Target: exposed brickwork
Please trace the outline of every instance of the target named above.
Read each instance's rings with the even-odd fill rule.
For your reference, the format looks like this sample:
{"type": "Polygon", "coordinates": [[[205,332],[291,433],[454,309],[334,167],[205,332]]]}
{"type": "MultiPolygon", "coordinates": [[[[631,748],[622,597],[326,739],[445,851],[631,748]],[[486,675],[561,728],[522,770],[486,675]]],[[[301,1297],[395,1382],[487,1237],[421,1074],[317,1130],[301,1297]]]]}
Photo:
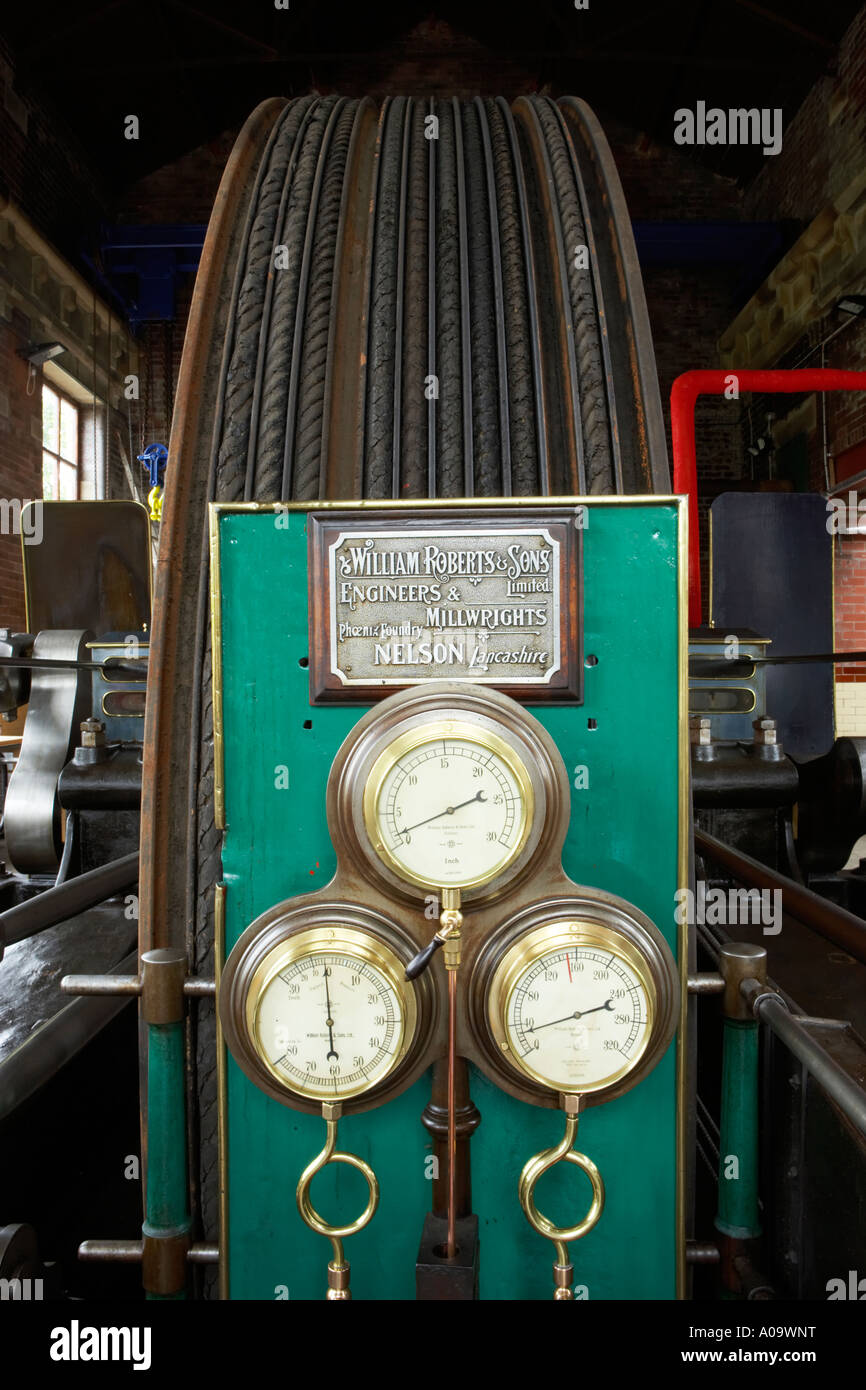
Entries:
{"type": "MultiPolygon", "coordinates": [[[[866,534],[853,536],[839,536],[835,538],[835,637],[836,649],[841,651],[866,650],[866,534]]],[[[850,665],[836,668],[836,682],[866,680],[863,665],[850,665]]]]}
{"type": "MultiPolygon", "coordinates": [[[[16,351],[30,341],[30,321],[15,311],[10,322],[0,321],[0,496],[4,501],[37,499],[42,496],[41,433],[41,373],[37,375],[32,395],[27,394],[28,365],[16,351]]],[[[0,533],[0,621],[22,632],[25,627],[25,610],[20,535],[0,533]]],[[[0,515],[0,524],[6,525],[6,509],[0,515]]]]}
{"type": "MultiPolygon", "coordinates": [[[[795,217],[808,224],[864,174],[866,143],[866,7],[858,15],[841,42],[835,75],[825,77],[815,86],[786,128],[782,154],[767,161],[745,196],[745,208],[750,218],[795,217]]],[[[834,486],[833,459],[866,441],[866,393],[834,393],[815,399],[814,426],[808,433],[809,487],[822,493],[828,489],[826,470],[834,486]],[[825,431],[828,458],[825,463],[825,431]]],[[[836,537],[834,571],[837,650],[866,649],[866,535],[836,537]]],[[[866,324],[861,320],[847,320],[837,311],[812,324],[809,333],[777,365],[866,370],[866,324]]],[[[797,408],[803,397],[766,397],[752,399],[755,418],[761,420],[766,409],[775,411],[780,420],[797,408]]],[[[866,682],[866,665],[837,668],[836,677],[839,682],[866,682]]],[[[857,282],[849,287],[852,293],[863,292],[866,286],[857,282]]]]}
{"type": "Polygon", "coordinates": [[[35,226],[62,252],[74,259],[83,244],[89,245],[95,230],[109,215],[110,196],[90,166],[86,154],[70,132],[62,112],[53,109],[42,92],[34,93],[16,73],[13,53],[0,36],[0,149],[3,153],[0,174],[3,190],[25,213],[35,226]]]}
{"type": "Polygon", "coordinates": [[[862,174],[866,141],[866,7],[862,8],[839,44],[837,70],[817,83],[785,128],[782,155],[766,160],[763,168],[747,192],[745,203],[749,218],[791,217],[808,223],[829,203],[834,202],[856,176],[862,174]]]}

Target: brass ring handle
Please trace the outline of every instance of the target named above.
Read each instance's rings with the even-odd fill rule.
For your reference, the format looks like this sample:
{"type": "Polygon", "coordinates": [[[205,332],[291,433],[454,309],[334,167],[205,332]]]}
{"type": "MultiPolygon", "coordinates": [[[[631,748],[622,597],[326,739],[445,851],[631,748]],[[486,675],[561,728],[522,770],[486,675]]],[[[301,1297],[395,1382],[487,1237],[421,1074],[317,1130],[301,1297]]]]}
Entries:
{"type": "Polygon", "coordinates": [[[360,1231],[367,1225],[377,1210],[379,1199],[379,1184],[373,1169],[358,1156],[336,1150],[337,1124],[342,1108],[340,1102],[324,1102],[322,1109],[326,1124],[326,1144],[322,1151],[303,1171],[296,1189],[296,1201],[301,1218],[309,1228],[332,1241],[333,1258],[328,1267],[328,1301],[344,1301],[352,1299],[349,1289],[349,1265],[344,1256],[342,1239],[360,1231]],[[312,1179],[330,1162],[345,1163],[362,1173],[368,1184],[369,1198],[366,1208],[353,1222],[340,1226],[330,1225],[313,1206],[310,1194],[312,1179]]]}
{"type": "Polygon", "coordinates": [[[566,1129],[563,1138],[557,1146],[536,1155],[527,1162],[522,1171],[519,1184],[519,1197],[525,1216],[535,1231],[553,1242],[556,1250],[556,1261],[554,1265],[555,1300],[573,1299],[570,1286],[574,1273],[568,1250],[568,1243],[582,1237],[595,1226],[603,1211],[605,1199],[604,1182],[596,1165],[585,1155],[572,1148],[577,1132],[579,1100],[572,1111],[566,1110],[566,1129]],[[575,1164],[586,1174],[592,1186],[592,1201],[585,1217],[570,1227],[558,1227],[538,1210],[534,1198],[534,1189],[541,1176],[561,1161],[575,1164]]]}
{"type": "Polygon", "coordinates": [[[565,1244],[582,1237],[595,1226],[603,1210],[605,1199],[604,1183],[597,1166],[585,1155],[570,1149],[563,1154],[551,1149],[530,1159],[522,1171],[519,1188],[520,1201],[529,1222],[538,1233],[554,1241],[565,1244]],[[536,1183],[543,1174],[560,1161],[572,1163],[581,1168],[592,1184],[593,1199],[585,1218],[570,1227],[558,1227],[537,1210],[533,1195],[536,1183]]]}
{"type": "Polygon", "coordinates": [[[327,1152],[327,1148],[304,1170],[299,1181],[296,1194],[298,1208],[302,1218],[309,1227],[319,1234],[334,1240],[339,1240],[356,1233],[365,1227],[375,1214],[379,1200],[379,1185],[375,1174],[368,1164],[355,1155],[338,1151],[327,1152]],[[366,1208],[361,1215],[352,1222],[339,1227],[328,1224],[313,1206],[309,1191],[312,1179],[330,1162],[341,1162],[353,1167],[362,1173],[368,1184],[370,1195],[366,1208]]]}

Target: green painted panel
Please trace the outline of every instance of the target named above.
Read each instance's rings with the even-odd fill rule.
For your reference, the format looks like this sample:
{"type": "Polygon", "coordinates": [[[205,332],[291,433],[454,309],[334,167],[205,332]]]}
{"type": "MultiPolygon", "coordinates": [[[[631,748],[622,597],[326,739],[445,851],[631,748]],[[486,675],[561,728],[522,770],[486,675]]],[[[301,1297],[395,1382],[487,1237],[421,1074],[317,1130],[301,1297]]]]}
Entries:
{"type": "MultiPolygon", "coordinates": [[[[577,707],[530,707],[553,735],[572,776],[589,784],[572,792],[572,818],[562,861],[572,879],[617,893],[647,912],[677,951],[673,910],[678,858],[678,730],[677,513],[674,503],[590,505],[584,539],[585,654],[599,659],[585,669],[585,704],[577,707]]],[[[335,859],[325,820],[325,785],[335,752],[366,707],[308,707],[305,514],[224,513],[220,524],[226,819],[223,859],[227,951],[253,918],[279,900],[323,886],[334,873],[335,859]]],[[[675,1296],[675,1063],[673,1046],[651,1076],[626,1097],[589,1111],[581,1118],[578,1146],[598,1162],[607,1186],[606,1208],[596,1229],[572,1247],[577,1279],[591,1298],[664,1298],[675,1296]]],[[[276,1104],[253,1087],[228,1059],[229,1236],[230,1293],[233,1298],[323,1298],[330,1244],[307,1230],[296,1211],[294,1193],[299,1173],[324,1143],[324,1122],[276,1104]]],[[[553,1247],[530,1229],[517,1202],[518,1175],[528,1157],[562,1137],[562,1116],[514,1101],[476,1072],[472,1092],[484,1118],[472,1142],[473,1193],[482,1239],[482,1298],[550,1298],[553,1247]]],[[[410,1092],[378,1111],[341,1121],[340,1146],[361,1154],[378,1172],[382,1194],[379,1212],[367,1229],[345,1243],[357,1298],[414,1298],[414,1261],[430,1193],[427,1135],[419,1120],[429,1092],[424,1078],[410,1092]]],[[[314,1180],[312,1200],[329,1221],[351,1219],[365,1206],[367,1188],[359,1174],[337,1164],[314,1180]]],[[[588,1180],[571,1168],[544,1176],[536,1194],[542,1212],[567,1225],[583,1215],[590,1200],[588,1180]]]]}
{"type": "Polygon", "coordinates": [[[148,1153],[146,1207],[146,1229],[153,1234],[173,1234],[189,1227],[186,1143],[184,1025],[178,1023],[154,1024],[148,1026],[148,1153]]]}

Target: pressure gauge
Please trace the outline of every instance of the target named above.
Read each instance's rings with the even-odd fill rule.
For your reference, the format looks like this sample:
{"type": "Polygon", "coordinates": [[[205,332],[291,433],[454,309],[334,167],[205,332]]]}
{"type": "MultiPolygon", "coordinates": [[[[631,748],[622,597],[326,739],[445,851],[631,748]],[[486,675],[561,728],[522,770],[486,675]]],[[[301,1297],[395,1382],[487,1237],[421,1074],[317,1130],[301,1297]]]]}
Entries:
{"type": "Polygon", "coordinates": [[[414,944],[401,939],[396,925],[354,904],[317,904],[306,909],[273,910],[245,931],[225,964],[220,991],[220,1015],[227,1042],[238,1063],[259,1086],[284,1103],[302,1108],[376,1095],[381,1097],[418,1049],[421,1033],[430,1032],[431,998],[423,982],[416,986],[403,978],[414,944]]]}
{"type": "Polygon", "coordinates": [[[468,889],[485,884],[502,873],[523,848],[532,819],[534,796],[527,768],[515,749],[494,732],[456,720],[434,720],[411,729],[387,745],[372,768],[364,799],[364,817],[368,835],[377,854],[402,878],[423,888],[444,886],[468,889]]]}
{"type": "Polygon", "coordinates": [[[301,932],[270,950],[254,973],[246,998],[246,1027],[262,1061],[278,1082],[297,1094],[314,1099],[346,1099],[383,1081],[405,1053],[406,1042],[413,1034],[416,1012],[413,992],[402,980],[404,965],[383,942],[373,944],[366,934],[340,927],[301,932]]]}
{"type": "Polygon", "coordinates": [[[496,1061],[533,1091],[606,1097],[630,1088],[656,1063],[669,1043],[675,1029],[679,983],[673,955],[655,925],[623,901],[601,894],[571,899],[559,899],[525,913],[507,926],[488,953],[485,998],[486,1026],[496,1061]]]}
{"type": "Polygon", "coordinates": [[[339,855],[351,857],[366,876],[411,898],[455,888],[465,896],[487,897],[502,892],[529,868],[542,849],[564,835],[568,812],[568,781],[557,749],[543,727],[515,701],[469,683],[434,683],[390,697],[358,723],[336,757],[329,785],[329,822],[339,855]]]}

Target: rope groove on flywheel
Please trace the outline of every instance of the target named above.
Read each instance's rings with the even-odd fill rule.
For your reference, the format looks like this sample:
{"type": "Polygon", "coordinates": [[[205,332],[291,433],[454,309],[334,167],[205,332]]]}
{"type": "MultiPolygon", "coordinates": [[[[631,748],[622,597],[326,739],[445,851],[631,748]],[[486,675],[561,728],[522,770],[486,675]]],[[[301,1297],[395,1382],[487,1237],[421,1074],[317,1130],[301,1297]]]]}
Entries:
{"type": "MultiPolygon", "coordinates": [[[[267,102],[250,117],[227,168],[206,241],[185,344],[173,428],[147,712],[142,841],[142,946],[184,944],[198,973],[213,973],[213,890],[220,877],[220,837],[213,810],[213,732],[206,544],[207,502],[631,494],[669,490],[663,426],[644,299],[631,231],[611,154],[591,111],[574,98],[429,99],[390,97],[381,101],[311,96],[286,103],[267,102]]],[[[190,1110],[200,1233],[213,1240],[218,1226],[214,1005],[198,1001],[190,1110]]]]}

